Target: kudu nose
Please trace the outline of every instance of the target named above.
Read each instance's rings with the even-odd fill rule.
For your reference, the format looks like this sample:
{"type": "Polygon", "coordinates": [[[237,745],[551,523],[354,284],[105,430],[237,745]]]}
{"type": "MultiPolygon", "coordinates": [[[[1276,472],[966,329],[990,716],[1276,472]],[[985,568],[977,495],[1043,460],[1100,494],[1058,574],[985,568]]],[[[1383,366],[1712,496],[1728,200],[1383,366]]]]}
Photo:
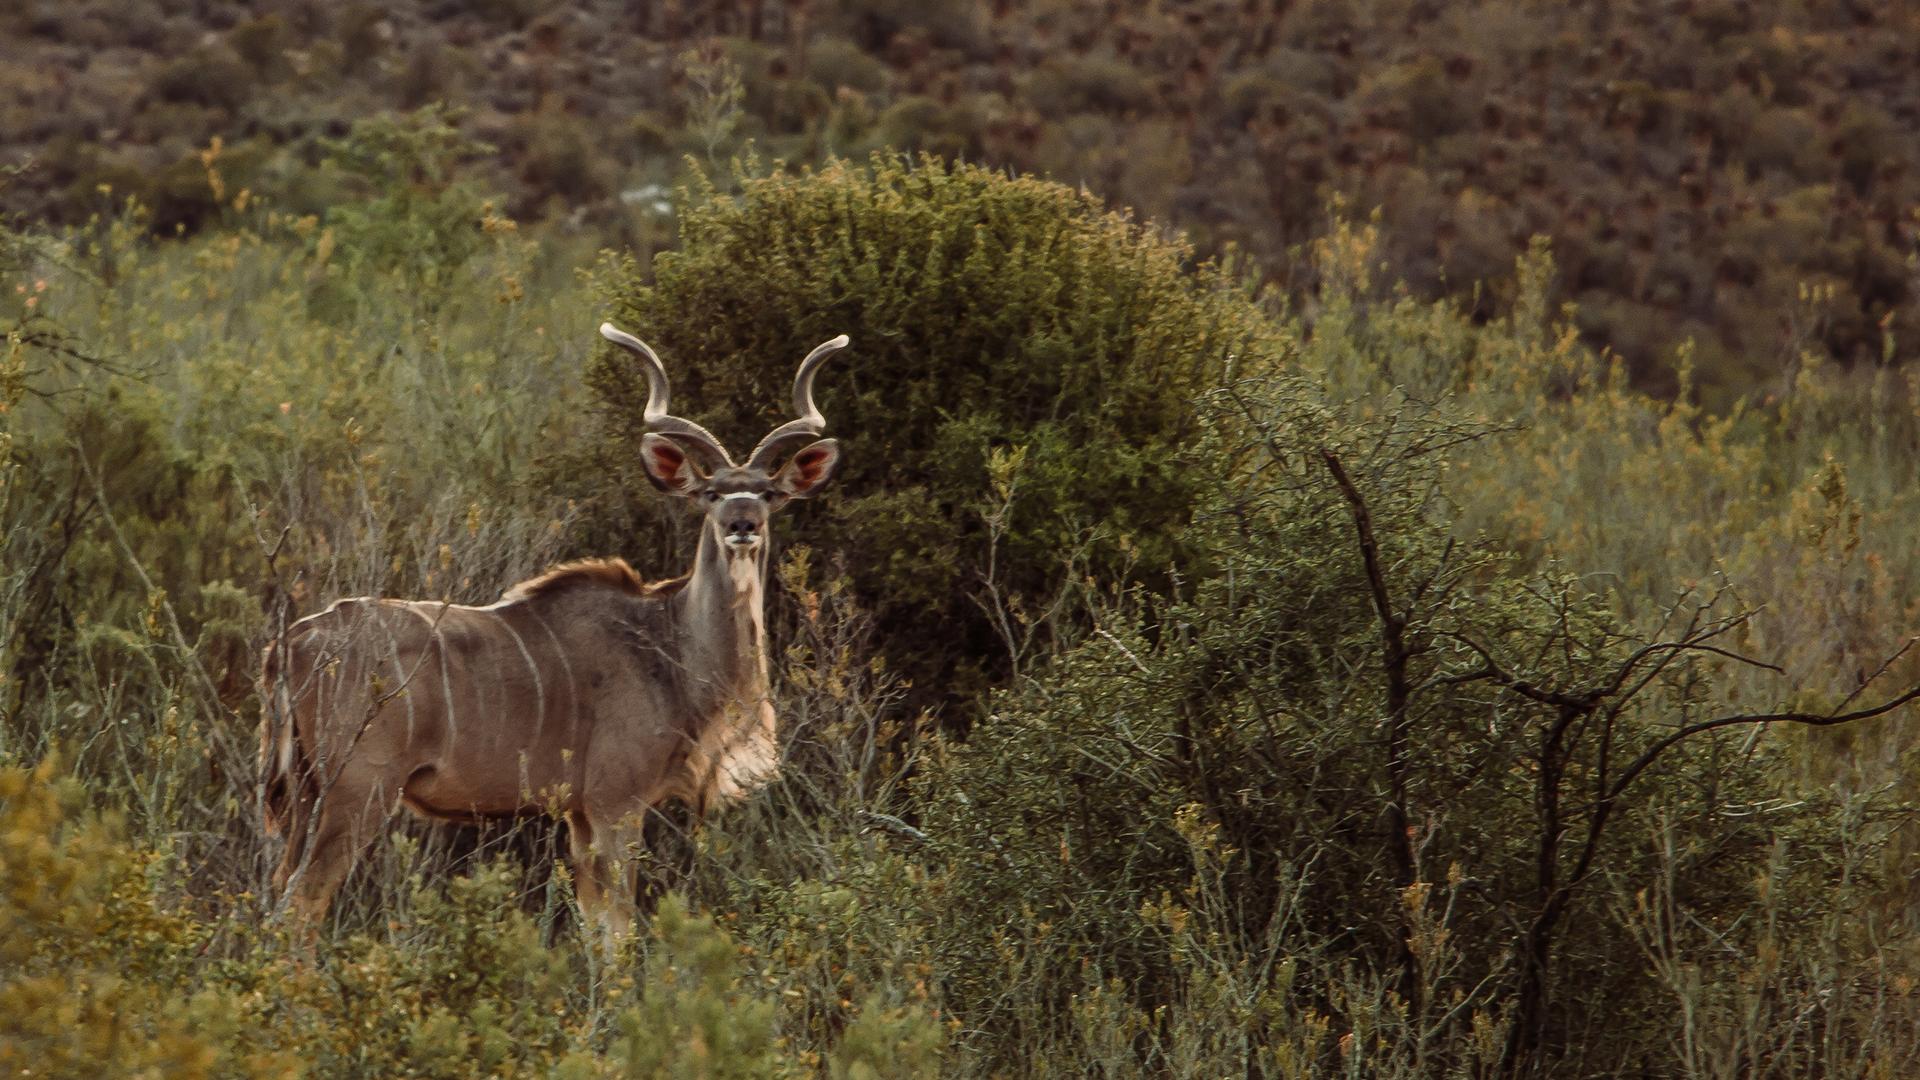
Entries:
{"type": "Polygon", "coordinates": [[[754,537],[757,532],[757,523],[751,519],[742,518],[731,521],[727,527],[731,538],[742,539],[754,537]]]}

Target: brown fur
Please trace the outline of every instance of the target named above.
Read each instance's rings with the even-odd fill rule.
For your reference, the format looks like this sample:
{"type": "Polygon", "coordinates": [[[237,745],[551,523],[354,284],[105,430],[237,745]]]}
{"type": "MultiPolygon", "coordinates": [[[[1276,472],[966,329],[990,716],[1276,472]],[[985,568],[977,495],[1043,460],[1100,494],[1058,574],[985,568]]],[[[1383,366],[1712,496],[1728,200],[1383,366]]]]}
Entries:
{"type": "Polygon", "coordinates": [[[514,585],[503,593],[501,601],[527,600],[583,586],[607,587],[638,596],[655,596],[670,595],[684,585],[687,576],[648,583],[622,558],[576,560],[556,565],[541,575],[514,585]]]}
{"type": "MultiPolygon", "coordinates": [[[[764,607],[768,515],[791,499],[810,499],[828,483],[838,459],[837,442],[821,439],[798,452],[774,475],[770,455],[788,440],[817,434],[823,421],[811,403],[811,373],[823,357],[848,343],[844,335],[814,350],[795,379],[799,418],[773,431],[746,467],[734,466],[716,443],[710,446],[727,465],[705,475],[694,469],[683,451],[657,432],[642,438],[642,459],[656,488],[684,497],[704,496],[699,546],[689,575],[649,585],[621,559],[576,560],[515,586],[487,607],[368,598],[346,599],[293,625],[263,657],[262,802],[267,819],[289,839],[273,884],[308,941],[337,889],[389,815],[403,807],[426,817],[466,821],[546,812],[566,818],[578,903],[611,937],[626,934],[635,911],[633,873],[649,810],[679,798],[701,813],[710,804],[745,796],[773,775],[780,763],[768,676],[764,607]]],[[[601,332],[652,364],[649,421],[710,444],[711,436],[688,422],[654,416],[666,401],[665,377],[650,349],[607,325],[601,332]]]]}
{"type": "MultiPolygon", "coordinates": [[[[269,835],[282,836],[290,809],[292,780],[282,768],[279,756],[276,752],[276,737],[283,729],[287,719],[281,716],[275,692],[280,683],[277,642],[269,642],[262,651],[262,675],[258,690],[263,704],[260,734],[261,797],[263,814],[269,835]]],[[[294,772],[302,771],[296,763],[294,772]]]]}
{"type": "Polygon", "coordinates": [[[540,575],[513,585],[501,595],[502,602],[527,600],[583,586],[610,588],[636,596],[645,594],[646,584],[623,558],[583,559],[559,564],[540,575]]]}
{"type": "Polygon", "coordinates": [[[269,827],[289,842],[276,882],[306,935],[386,816],[401,806],[428,818],[470,822],[554,811],[567,819],[582,909],[618,933],[632,916],[631,858],[646,809],[679,798],[696,810],[749,792],[777,766],[773,714],[767,697],[760,595],[764,547],[750,555],[744,576],[735,576],[710,524],[699,565],[708,565],[704,597],[685,607],[696,575],[647,584],[618,558],[570,563],[516,586],[490,607],[359,598],[345,600],[295,624],[263,654],[260,799],[269,827]]]}
{"type": "MultiPolygon", "coordinates": [[[[589,558],[560,563],[539,576],[514,584],[501,595],[502,602],[527,601],[581,588],[607,588],[635,596],[666,598],[683,589],[691,574],[647,583],[623,558],[589,558]]],[[[294,780],[288,773],[304,773],[304,757],[298,739],[292,743],[293,768],[284,770],[280,755],[275,752],[275,733],[287,719],[279,716],[280,704],[272,695],[280,676],[277,642],[269,642],[262,651],[260,694],[265,705],[259,755],[262,779],[261,793],[265,822],[271,835],[281,835],[290,813],[294,780]]]]}

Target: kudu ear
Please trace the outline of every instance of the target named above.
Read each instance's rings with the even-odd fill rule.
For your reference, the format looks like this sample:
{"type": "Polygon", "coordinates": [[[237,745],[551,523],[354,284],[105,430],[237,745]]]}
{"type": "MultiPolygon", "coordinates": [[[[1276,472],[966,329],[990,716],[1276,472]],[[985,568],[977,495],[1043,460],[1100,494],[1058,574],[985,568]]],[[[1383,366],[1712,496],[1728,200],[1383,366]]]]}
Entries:
{"type": "Polygon", "coordinates": [[[800,499],[811,498],[824,488],[831,479],[839,461],[839,450],[837,440],[823,439],[810,444],[796,453],[776,476],[775,481],[781,491],[791,498],[800,499]]]}
{"type": "Polygon", "coordinates": [[[650,433],[642,436],[640,456],[650,482],[660,491],[672,495],[689,496],[695,493],[701,480],[686,452],[669,438],[650,433]]]}

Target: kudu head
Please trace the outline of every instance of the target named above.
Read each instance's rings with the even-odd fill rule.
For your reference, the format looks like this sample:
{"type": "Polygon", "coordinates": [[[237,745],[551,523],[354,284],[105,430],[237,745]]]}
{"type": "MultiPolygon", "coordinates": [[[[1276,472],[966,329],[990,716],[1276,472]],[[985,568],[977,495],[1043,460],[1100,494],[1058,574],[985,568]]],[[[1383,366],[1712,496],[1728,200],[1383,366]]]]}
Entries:
{"type": "Polygon", "coordinates": [[[768,517],[791,499],[809,499],[827,486],[838,463],[838,443],[831,439],[819,439],[802,448],[776,473],[772,467],[787,445],[822,434],[826,422],[812,401],[812,377],[827,357],[850,344],[845,334],[817,346],[800,365],[792,395],[797,418],[776,428],[761,441],[744,464],[737,464],[711,433],[695,423],[668,414],[670,385],[658,356],[642,341],[606,323],[601,326],[602,335],[634,355],[648,375],[650,394],[643,418],[651,431],[642,438],[641,455],[649,480],[663,493],[692,499],[705,510],[705,525],[721,551],[732,557],[764,553],[768,517]],[[688,450],[703,459],[704,472],[689,457],[688,450]]]}

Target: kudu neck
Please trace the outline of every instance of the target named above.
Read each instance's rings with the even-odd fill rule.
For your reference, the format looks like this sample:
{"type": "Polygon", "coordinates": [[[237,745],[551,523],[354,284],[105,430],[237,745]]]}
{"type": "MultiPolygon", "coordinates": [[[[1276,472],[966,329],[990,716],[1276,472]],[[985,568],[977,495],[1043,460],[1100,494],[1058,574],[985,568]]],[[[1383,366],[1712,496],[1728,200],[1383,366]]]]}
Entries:
{"type": "Polygon", "coordinates": [[[764,692],[768,682],[764,601],[768,541],[764,537],[748,551],[733,550],[717,536],[712,523],[703,523],[694,569],[684,593],[689,604],[683,615],[690,624],[683,628],[689,641],[715,661],[730,661],[732,689],[764,692]]]}

